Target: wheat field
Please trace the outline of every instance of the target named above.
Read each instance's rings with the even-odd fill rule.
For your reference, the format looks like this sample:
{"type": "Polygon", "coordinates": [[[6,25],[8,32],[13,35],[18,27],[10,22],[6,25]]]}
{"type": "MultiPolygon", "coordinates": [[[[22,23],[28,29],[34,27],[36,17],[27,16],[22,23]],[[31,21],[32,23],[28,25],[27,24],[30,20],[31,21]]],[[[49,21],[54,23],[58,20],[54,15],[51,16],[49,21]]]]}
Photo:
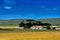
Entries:
{"type": "Polygon", "coordinates": [[[0,33],[0,40],[60,40],[60,32],[7,32],[5,33],[0,33]]]}

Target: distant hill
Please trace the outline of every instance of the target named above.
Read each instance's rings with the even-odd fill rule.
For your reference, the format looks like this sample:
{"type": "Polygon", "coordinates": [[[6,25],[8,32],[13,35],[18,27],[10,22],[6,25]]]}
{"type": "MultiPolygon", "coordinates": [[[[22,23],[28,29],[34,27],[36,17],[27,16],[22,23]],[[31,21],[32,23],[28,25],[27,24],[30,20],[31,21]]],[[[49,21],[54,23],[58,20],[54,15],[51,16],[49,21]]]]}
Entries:
{"type": "Polygon", "coordinates": [[[39,19],[39,21],[41,21],[43,23],[49,23],[53,25],[60,25],[60,18],[52,18],[50,19],[39,19]]]}
{"type": "Polygon", "coordinates": [[[10,20],[0,20],[0,26],[19,26],[19,23],[22,21],[28,20],[26,19],[12,19],[10,20]]]}
{"type": "MultiPolygon", "coordinates": [[[[11,20],[0,20],[0,26],[18,26],[21,21],[28,20],[26,19],[13,19],[11,20]]],[[[53,25],[60,25],[60,18],[53,18],[51,19],[40,19],[37,21],[41,21],[43,23],[49,23],[53,25]]]]}

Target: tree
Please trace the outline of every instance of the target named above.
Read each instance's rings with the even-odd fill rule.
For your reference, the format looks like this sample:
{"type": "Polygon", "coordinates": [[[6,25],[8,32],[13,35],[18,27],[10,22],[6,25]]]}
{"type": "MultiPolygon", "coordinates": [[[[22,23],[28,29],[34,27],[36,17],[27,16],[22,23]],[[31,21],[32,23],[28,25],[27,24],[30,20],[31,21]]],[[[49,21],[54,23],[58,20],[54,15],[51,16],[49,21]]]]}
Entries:
{"type": "Polygon", "coordinates": [[[42,25],[42,22],[38,21],[36,21],[36,24],[38,24],[42,25]]]}
{"type": "Polygon", "coordinates": [[[52,24],[47,23],[43,24],[47,26],[46,28],[49,30],[51,29],[50,25],[52,24]]]}
{"type": "Polygon", "coordinates": [[[19,22],[19,27],[24,27],[24,23],[22,21],[20,24],[19,22]]]}
{"type": "Polygon", "coordinates": [[[57,28],[53,27],[53,31],[54,30],[57,28]]]}
{"type": "Polygon", "coordinates": [[[19,24],[19,27],[24,27],[25,29],[29,29],[32,25],[32,21],[35,21],[33,20],[26,20],[24,21],[19,24]]]}
{"type": "Polygon", "coordinates": [[[27,23],[26,23],[24,27],[26,29],[30,29],[31,25],[31,22],[27,23]]]}

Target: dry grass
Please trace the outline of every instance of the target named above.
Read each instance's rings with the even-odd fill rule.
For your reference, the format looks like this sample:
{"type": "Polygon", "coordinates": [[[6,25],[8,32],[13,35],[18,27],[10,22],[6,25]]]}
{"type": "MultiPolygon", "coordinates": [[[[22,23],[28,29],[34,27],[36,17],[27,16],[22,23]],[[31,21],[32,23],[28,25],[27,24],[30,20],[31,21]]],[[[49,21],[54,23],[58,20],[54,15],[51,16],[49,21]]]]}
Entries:
{"type": "Polygon", "coordinates": [[[6,29],[10,29],[19,28],[19,26],[0,26],[0,28],[6,29]]]}
{"type": "Polygon", "coordinates": [[[0,33],[0,40],[60,40],[60,32],[10,32],[8,33],[0,33]]]}

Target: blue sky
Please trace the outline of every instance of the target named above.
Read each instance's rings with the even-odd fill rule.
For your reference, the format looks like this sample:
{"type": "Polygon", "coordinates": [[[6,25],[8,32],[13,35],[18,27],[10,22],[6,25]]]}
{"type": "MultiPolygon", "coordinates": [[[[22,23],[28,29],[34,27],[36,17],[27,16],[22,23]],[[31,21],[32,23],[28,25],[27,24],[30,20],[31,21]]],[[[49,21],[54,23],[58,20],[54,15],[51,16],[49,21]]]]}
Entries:
{"type": "Polygon", "coordinates": [[[25,19],[23,18],[30,19],[30,18],[33,19],[38,19],[51,18],[60,18],[60,0],[0,0],[0,19],[25,19]]]}

